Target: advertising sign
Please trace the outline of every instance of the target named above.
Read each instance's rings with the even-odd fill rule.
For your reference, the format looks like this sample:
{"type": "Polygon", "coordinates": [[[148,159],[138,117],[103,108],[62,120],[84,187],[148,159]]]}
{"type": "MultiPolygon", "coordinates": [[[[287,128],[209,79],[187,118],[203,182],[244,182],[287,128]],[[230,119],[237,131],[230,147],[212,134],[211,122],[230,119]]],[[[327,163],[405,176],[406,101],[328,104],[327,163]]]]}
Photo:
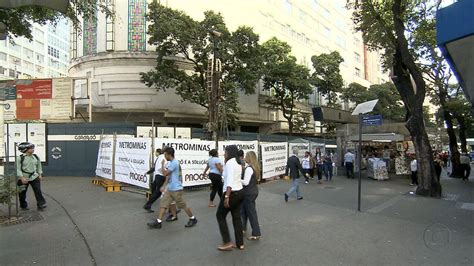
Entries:
{"type": "Polygon", "coordinates": [[[306,151],[310,151],[310,144],[308,143],[288,143],[289,147],[289,154],[290,156],[296,153],[297,156],[300,160],[301,161],[304,157],[306,151]]]}
{"type": "Polygon", "coordinates": [[[117,138],[116,143],[115,170],[115,181],[121,182],[145,188],[149,187],[148,175],[146,173],[150,168],[150,163],[149,159],[151,150],[151,138],[117,138]]]}
{"type": "Polygon", "coordinates": [[[170,147],[174,148],[175,152],[175,158],[180,162],[181,170],[182,170],[183,186],[192,186],[208,184],[211,183],[207,176],[203,176],[203,172],[206,167],[209,156],[209,151],[215,148],[215,141],[208,141],[189,139],[177,139],[157,138],[155,141],[155,148],[170,147]]]}
{"type": "Polygon", "coordinates": [[[52,99],[52,88],[53,84],[51,79],[32,79],[30,80],[22,80],[18,81],[16,85],[17,95],[17,99],[52,99]]]}
{"type": "Polygon", "coordinates": [[[45,162],[47,158],[46,151],[46,124],[42,123],[28,123],[27,126],[27,136],[28,142],[34,143],[35,147],[35,154],[37,154],[42,162],[45,162]]]}
{"type": "Polygon", "coordinates": [[[279,143],[271,143],[261,144],[262,158],[262,169],[263,173],[262,178],[265,179],[285,174],[287,160],[288,148],[288,142],[281,142],[279,143]]]}
{"type": "Polygon", "coordinates": [[[113,139],[114,138],[110,137],[109,138],[105,138],[100,141],[100,144],[98,154],[96,169],[96,175],[103,178],[112,179],[113,147],[113,139]]]}
{"type": "Polygon", "coordinates": [[[254,151],[256,154],[258,159],[259,154],[258,151],[258,141],[247,141],[231,140],[229,141],[219,141],[218,145],[219,145],[218,151],[219,157],[223,162],[224,160],[224,156],[225,148],[230,145],[235,145],[237,146],[239,150],[243,150],[244,151],[244,155],[249,151],[254,151]]]}

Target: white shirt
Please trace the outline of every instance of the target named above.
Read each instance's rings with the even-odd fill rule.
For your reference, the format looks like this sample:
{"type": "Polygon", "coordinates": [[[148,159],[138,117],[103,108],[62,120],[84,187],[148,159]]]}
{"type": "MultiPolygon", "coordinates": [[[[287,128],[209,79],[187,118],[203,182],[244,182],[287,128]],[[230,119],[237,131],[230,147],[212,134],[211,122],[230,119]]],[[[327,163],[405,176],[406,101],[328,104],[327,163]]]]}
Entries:
{"type": "Polygon", "coordinates": [[[353,155],[351,152],[347,152],[344,156],[344,161],[347,163],[353,163],[355,159],[354,153],[353,155]]]}
{"type": "Polygon", "coordinates": [[[246,167],[245,170],[244,175],[244,179],[242,180],[241,181],[244,186],[247,186],[249,183],[254,172],[252,167],[246,167]]]}
{"type": "Polygon", "coordinates": [[[225,163],[223,171],[224,184],[223,189],[224,193],[227,189],[227,187],[231,187],[232,192],[233,191],[238,191],[242,189],[243,187],[241,180],[242,170],[242,168],[240,164],[238,164],[235,158],[232,158],[225,163]]]}
{"type": "Polygon", "coordinates": [[[415,159],[411,162],[410,167],[411,165],[411,170],[412,172],[416,172],[417,170],[417,160],[415,159]]]}
{"type": "Polygon", "coordinates": [[[308,169],[312,168],[310,166],[310,158],[308,157],[304,157],[302,160],[302,168],[304,169],[308,169]]]}
{"type": "Polygon", "coordinates": [[[156,160],[155,161],[155,175],[162,175],[163,177],[163,173],[161,167],[162,169],[162,161],[164,160],[166,164],[166,160],[164,154],[160,154],[156,160]]]}

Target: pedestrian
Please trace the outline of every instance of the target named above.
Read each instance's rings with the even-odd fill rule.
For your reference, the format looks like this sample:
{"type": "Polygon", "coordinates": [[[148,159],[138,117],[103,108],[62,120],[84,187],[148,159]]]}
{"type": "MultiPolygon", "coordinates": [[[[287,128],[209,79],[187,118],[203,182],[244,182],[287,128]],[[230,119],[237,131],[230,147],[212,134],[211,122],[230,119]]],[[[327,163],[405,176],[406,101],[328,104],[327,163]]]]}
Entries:
{"type": "Polygon", "coordinates": [[[316,171],[318,179],[317,184],[322,184],[321,179],[322,181],[322,176],[324,169],[324,161],[320,148],[317,148],[315,157],[316,163],[316,171]]]}
{"type": "Polygon", "coordinates": [[[443,166],[443,162],[440,156],[440,154],[436,154],[435,156],[434,163],[435,170],[438,182],[440,181],[440,178],[443,166]]]}
{"type": "Polygon", "coordinates": [[[310,153],[307,151],[306,150],[304,157],[301,162],[301,167],[302,165],[303,172],[305,179],[305,184],[309,184],[309,180],[310,174],[311,164],[310,153]]]}
{"type": "Polygon", "coordinates": [[[386,145],[384,148],[382,155],[382,158],[385,163],[386,163],[387,173],[389,173],[391,168],[391,163],[390,158],[391,160],[391,154],[388,146],[386,145]]]}
{"type": "Polygon", "coordinates": [[[460,165],[462,172],[462,180],[464,181],[468,181],[471,169],[470,164],[470,159],[467,153],[462,153],[460,156],[460,165]]]}
{"type": "Polygon", "coordinates": [[[316,162],[315,157],[313,157],[311,153],[309,153],[310,163],[310,167],[311,167],[310,171],[310,175],[311,179],[314,179],[314,177],[316,166],[316,162]]]}
{"type": "Polygon", "coordinates": [[[257,215],[256,208],[256,200],[258,196],[258,188],[257,184],[260,179],[260,166],[256,154],[252,151],[248,151],[245,157],[246,166],[244,172],[242,183],[244,187],[243,190],[243,202],[241,210],[242,222],[242,228],[245,233],[247,225],[247,220],[249,220],[252,228],[252,234],[246,239],[251,240],[259,240],[261,236],[260,228],[257,215]]]}
{"type": "Polygon", "coordinates": [[[416,158],[414,157],[416,156],[412,156],[412,160],[410,164],[411,172],[411,177],[412,181],[410,185],[412,186],[417,185],[418,185],[417,175],[417,171],[418,167],[416,158]]]}
{"type": "MultiPolygon", "coordinates": [[[[187,205],[183,198],[183,189],[182,182],[181,167],[178,161],[175,157],[175,151],[172,147],[168,147],[164,149],[164,153],[165,157],[168,162],[167,169],[163,165],[161,169],[163,174],[166,178],[164,183],[160,189],[164,194],[160,202],[160,210],[157,219],[147,224],[152,228],[161,228],[162,224],[162,220],[164,215],[166,211],[171,205],[172,201],[176,201],[176,206],[181,209],[184,209],[189,218],[189,219],[185,227],[191,227],[195,226],[198,222],[196,218],[193,214],[191,210],[187,205]]],[[[177,220],[176,214],[177,213],[173,213],[173,215],[176,219],[172,221],[177,220]]]]}
{"type": "Polygon", "coordinates": [[[207,171],[209,170],[209,178],[211,181],[211,188],[210,199],[208,207],[215,207],[217,206],[213,203],[216,193],[222,198],[223,190],[222,192],[223,184],[222,179],[223,165],[221,161],[218,156],[218,152],[216,148],[209,151],[209,157],[208,162],[203,174],[205,176],[207,171]]]}
{"type": "Polygon", "coordinates": [[[236,145],[230,145],[225,148],[225,155],[224,153],[225,163],[223,173],[224,182],[223,191],[225,195],[221,200],[216,213],[216,217],[221,235],[223,240],[223,244],[217,247],[219,251],[228,251],[235,247],[242,250],[244,249],[243,234],[241,215],[241,207],[243,199],[242,168],[238,153],[238,149],[236,145]],[[228,226],[226,220],[227,214],[231,212],[233,226],[234,228],[235,244],[231,242],[228,226]]]}
{"type": "Polygon", "coordinates": [[[347,178],[354,178],[354,165],[355,157],[351,150],[348,150],[344,156],[344,162],[346,170],[347,178]]]}
{"type": "Polygon", "coordinates": [[[42,174],[43,174],[41,162],[40,158],[34,153],[35,149],[35,145],[29,142],[23,142],[18,145],[18,149],[22,154],[17,157],[16,160],[17,176],[18,180],[17,184],[20,188],[19,198],[20,204],[20,208],[23,210],[29,210],[28,205],[26,199],[28,187],[31,185],[34,192],[35,197],[38,210],[43,210],[47,207],[45,199],[42,194],[41,187],[42,174]]]}
{"type": "Polygon", "coordinates": [[[162,193],[160,189],[165,181],[166,178],[163,174],[162,170],[161,170],[166,162],[166,160],[164,154],[162,153],[162,149],[156,149],[155,153],[156,157],[154,165],[146,174],[154,174],[153,182],[151,184],[151,195],[148,200],[143,207],[146,211],[150,212],[154,212],[151,208],[152,204],[159,198],[161,197],[162,193]]]}
{"type": "Polygon", "coordinates": [[[324,158],[324,165],[326,181],[330,181],[332,180],[333,172],[333,165],[331,156],[329,152],[328,152],[324,158]]]}
{"type": "MultiPolygon", "coordinates": [[[[288,176],[288,171],[290,174],[290,176],[292,180],[292,185],[290,189],[284,194],[285,202],[288,202],[288,198],[294,193],[296,193],[296,196],[297,200],[302,200],[303,198],[299,190],[299,182],[300,172],[304,173],[299,160],[297,156],[297,151],[294,151],[293,155],[292,155],[288,158],[286,168],[285,175],[288,176]]],[[[307,172],[304,176],[309,175],[307,172]]]]}

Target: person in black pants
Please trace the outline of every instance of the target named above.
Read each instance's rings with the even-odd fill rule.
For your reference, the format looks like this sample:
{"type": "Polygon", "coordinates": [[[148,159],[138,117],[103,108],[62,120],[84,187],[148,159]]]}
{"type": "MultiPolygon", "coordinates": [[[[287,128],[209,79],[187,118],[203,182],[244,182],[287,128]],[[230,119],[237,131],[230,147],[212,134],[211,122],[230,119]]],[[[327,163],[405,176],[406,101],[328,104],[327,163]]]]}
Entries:
{"type": "Polygon", "coordinates": [[[260,228],[257,215],[256,208],[256,200],[258,196],[258,188],[257,184],[260,179],[260,167],[255,152],[249,150],[245,157],[245,161],[247,165],[244,171],[242,182],[244,186],[243,192],[244,194],[243,199],[243,203],[242,207],[241,212],[243,227],[244,231],[246,231],[247,225],[247,220],[249,220],[252,228],[252,235],[246,239],[251,240],[259,240],[261,236],[260,228]]]}
{"type": "Polygon", "coordinates": [[[153,183],[152,181],[151,188],[151,196],[143,207],[143,208],[149,212],[154,212],[151,208],[151,206],[157,199],[161,197],[162,193],[160,190],[161,187],[165,181],[166,178],[163,175],[161,171],[162,165],[166,164],[166,160],[163,153],[161,149],[156,149],[155,155],[156,153],[157,158],[154,165],[146,174],[150,174],[155,173],[153,183]]]}
{"type": "Polygon", "coordinates": [[[216,217],[219,225],[219,229],[224,243],[218,247],[218,250],[223,251],[228,251],[235,247],[242,250],[244,249],[243,234],[241,215],[241,206],[243,199],[243,194],[242,190],[243,188],[241,180],[242,170],[238,157],[238,149],[236,145],[228,145],[225,150],[225,164],[223,173],[224,181],[223,189],[226,195],[221,200],[216,213],[216,217]],[[236,244],[232,244],[230,237],[228,226],[226,221],[226,217],[229,212],[231,212],[236,244]]]}
{"type": "Polygon", "coordinates": [[[220,159],[218,157],[218,153],[217,149],[213,149],[209,151],[210,157],[208,161],[207,165],[203,173],[204,177],[210,168],[209,177],[211,184],[211,188],[210,199],[208,207],[216,207],[213,202],[216,194],[217,193],[221,199],[222,198],[223,192],[223,184],[221,175],[223,170],[223,166],[220,159]]]}
{"type": "Polygon", "coordinates": [[[41,187],[42,174],[43,174],[41,162],[40,158],[35,154],[34,155],[35,145],[28,142],[23,142],[18,145],[18,149],[22,154],[16,158],[16,164],[18,181],[17,184],[19,186],[20,190],[19,196],[20,206],[22,210],[28,210],[28,204],[26,200],[28,187],[31,185],[36,199],[37,205],[38,210],[42,210],[46,208],[46,201],[42,194],[41,187]]]}

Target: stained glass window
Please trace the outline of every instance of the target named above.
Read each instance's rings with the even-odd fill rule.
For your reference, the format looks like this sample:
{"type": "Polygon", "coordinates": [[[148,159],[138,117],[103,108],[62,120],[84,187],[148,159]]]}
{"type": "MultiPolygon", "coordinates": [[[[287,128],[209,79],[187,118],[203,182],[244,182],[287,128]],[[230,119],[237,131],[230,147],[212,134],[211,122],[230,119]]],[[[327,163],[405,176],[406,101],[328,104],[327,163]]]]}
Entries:
{"type": "Polygon", "coordinates": [[[83,33],[84,31],[83,37],[84,35],[83,46],[83,54],[84,56],[88,55],[92,55],[97,53],[97,9],[94,15],[94,16],[84,20],[83,33]]]}
{"type": "Polygon", "coordinates": [[[128,51],[146,51],[146,16],[147,0],[129,0],[128,17],[128,51]]]}

